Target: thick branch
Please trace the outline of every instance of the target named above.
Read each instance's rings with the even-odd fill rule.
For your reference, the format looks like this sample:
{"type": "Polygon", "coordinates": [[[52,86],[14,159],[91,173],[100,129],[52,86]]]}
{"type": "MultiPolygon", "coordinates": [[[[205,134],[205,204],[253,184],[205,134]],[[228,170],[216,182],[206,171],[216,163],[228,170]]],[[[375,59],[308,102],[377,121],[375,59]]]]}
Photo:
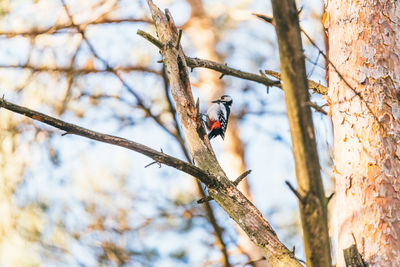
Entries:
{"type": "Polygon", "coordinates": [[[190,164],[161,152],[155,150],[141,144],[119,137],[97,132],[69,123],[63,121],[36,111],[11,103],[2,98],[0,100],[0,106],[6,109],[23,115],[65,131],[68,134],[72,134],[81,136],[98,141],[126,148],[137,152],[147,156],[158,162],[175,168],[193,176],[208,186],[213,184],[213,180],[209,175],[199,168],[190,164]]]}
{"type": "Polygon", "coordinates": [[[211,147],[202,123],[198,116],[192,95],[186,61],[181,46],[176,47],[178,36],[178,32],[171,16],[168,11],[164,14],[155,6],[151,0],[147,0],[148,4],[150,8],[155,26],[161,43],[166,45],[161,46],[161,52],[167,72],[172,94],[180,122],[182,126],[182,132],[187,142],[189,150],[194,161],[198,167],[213,175],[217,178],[214,185],[208,188],[209,193],[218,203],[239,225],[259,247],[263,250],[272,266],[301,266],[292,253],[280,242],[275,233],[259,211],[244,196],[226,176],[216,159],[211,147]]]}
{"type": "Polygon", "coordinates": [[[281,66],[282,78],[288,117],[291,133],[298,185],[298,193],[303,233],[303,239],[307,262],[307,266],[331,266],[330,249],[330,241],[328,232],[327,215],[327,203],[320,173],[320,167],[316,144],[311,111],[309,105],[309,100],[308,83],[306,74],[304,57],[300,33],[300,29],[297,10],[294,0],[272,0],[273,13],[279,48],[281,66]]]}

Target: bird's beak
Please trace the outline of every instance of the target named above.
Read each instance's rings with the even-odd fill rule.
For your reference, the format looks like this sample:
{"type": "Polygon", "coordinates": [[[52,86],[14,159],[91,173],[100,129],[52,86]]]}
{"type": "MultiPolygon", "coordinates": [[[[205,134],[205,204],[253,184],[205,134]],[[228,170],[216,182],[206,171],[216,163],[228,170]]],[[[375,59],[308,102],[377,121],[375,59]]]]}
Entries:
{"type": "Polygon", "coordinates": [[[219,103],[221,101],[219,100],[216,100],[212,101],[212,103],[219,103]]]}

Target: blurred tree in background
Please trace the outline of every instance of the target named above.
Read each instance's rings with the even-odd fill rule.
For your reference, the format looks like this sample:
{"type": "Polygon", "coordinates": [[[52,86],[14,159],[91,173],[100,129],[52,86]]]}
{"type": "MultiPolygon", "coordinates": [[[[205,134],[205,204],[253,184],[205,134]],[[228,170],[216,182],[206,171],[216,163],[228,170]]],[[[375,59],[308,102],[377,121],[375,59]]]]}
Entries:
{"type": "MultiPolygon", "coordinates": [[[[0,112],[0,172],[1,176],[0,265],[9,266],[172,266],[242,266],[248,263],[254,266],[268,266],[247,236],[237,229],[226,214],[212,201],[201,205],[195,202],[206,195],[200,183],[167,167],[158,168],[156,164],[143,168],[150,163],[148,159],[121,149],[67,135],[62,137],[59,131],[8,112],[0,112]]],[[[38,0],[1,1],[0,78],[1,89],[8,99],[23,105],[99,131],[125,137],[191,161],[181,133],[169,89],[168,80],[158,50],[136,34],[138,28],[155,34],[145,1],[111,0],[72,1],[38,0]]],[[[296,199],[284,185],[284,179],[294,180],[294,169],[283,92],[258,83],[227,76],[210,70],[195,68],[191,74],[194,95],[200,98],[200,108],[204,111],[212,100],[227,92],[234,100],[232,115],[225,141],[213,140],[213,145],[228,176],[233,179],[249,168],[254,172],[241,186],[241,190],[268,218],[288,246],[296,246],[296,256],[303,258],[296,199]]],[[[250,12],[271,13],[270,4],[263,0],[249,1],[166,0],[156,2],[170,9],[179,27],[183,30],[182,42],[186,55],[212,60],[254,73],[260,70],[279,70],[279,59],[274,29],[256,18],[250,12]]],[[[306,1],[301,14],[301,24],[321,47],[325,47],[321,21],[322,2],[306,1]]],[[[330,121],[318,111],[314,116],[325,178],[330,181],[330,121]]],[[[318,50],[305,41],[308,76],[317,82],[325,80],[325,66],[318,50]]],[[[320,95],[312,95],[312,101],[320,104],[324,102],[320,95]]]]}

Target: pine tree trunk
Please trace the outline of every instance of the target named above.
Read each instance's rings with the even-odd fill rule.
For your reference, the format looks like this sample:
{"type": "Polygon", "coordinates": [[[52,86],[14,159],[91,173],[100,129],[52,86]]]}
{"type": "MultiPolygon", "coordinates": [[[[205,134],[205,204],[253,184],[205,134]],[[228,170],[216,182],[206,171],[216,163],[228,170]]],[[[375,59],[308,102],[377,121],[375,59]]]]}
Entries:
{"type": "Polygon", "coordinates": [[[400,23],[400,4],[395,1],[348,1],[333,0],[328,1],[325,25],[329,30],[329,56],[338,73],[331,64],[329,71],[329,94],[334,135],[334,153],[336,184],[336,198],[334,219],[337,259],[337,266],[345,266],[343,250],[356,243],[358,251],[369,266],[400,266],[400,182],[399,178],[400,170],[399,151],[400,117],[399,88],[400,80],[400,23]]]}

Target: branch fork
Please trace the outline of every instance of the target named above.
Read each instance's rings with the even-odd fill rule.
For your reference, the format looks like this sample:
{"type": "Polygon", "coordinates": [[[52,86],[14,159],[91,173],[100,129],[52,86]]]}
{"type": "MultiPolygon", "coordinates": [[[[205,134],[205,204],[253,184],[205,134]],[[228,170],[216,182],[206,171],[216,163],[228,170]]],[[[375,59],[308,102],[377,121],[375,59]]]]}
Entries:
{"type": "MultiPolygon", "coordinates": [[[[249,175],[252,171],[253,170],[247,170],[238,177],[232,182],[235,187],[237,187],[241,181],[249,175]]],[[[199,204],[207,202],[213,200],[213,198],[209,195],[205,197],[198,200],[197,203],[199,204]]]]}

